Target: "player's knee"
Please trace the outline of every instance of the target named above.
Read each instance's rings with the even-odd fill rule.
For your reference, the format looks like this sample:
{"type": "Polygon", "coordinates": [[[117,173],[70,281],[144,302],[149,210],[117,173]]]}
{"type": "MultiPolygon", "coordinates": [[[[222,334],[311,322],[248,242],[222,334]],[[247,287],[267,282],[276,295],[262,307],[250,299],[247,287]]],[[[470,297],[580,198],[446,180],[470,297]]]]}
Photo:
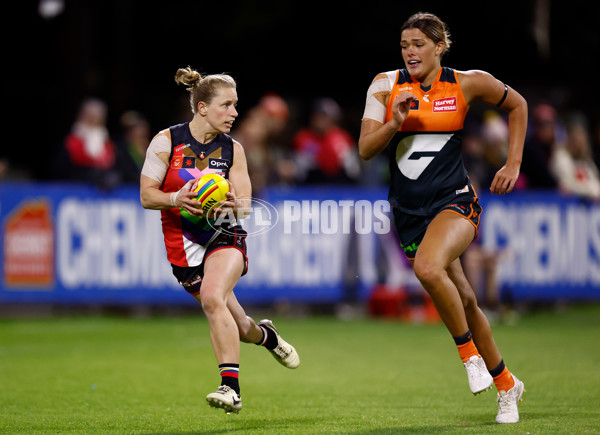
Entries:
{"type": "Polygon", "coordinates": [[[201,303],[204,313],[208,316],[223,310],[226,309],[226,303],[225,299],[216,292],[201,292],[201,303]]]}
{"type": "Polygon", "coordinates": [[[433,262],[429,261],[425,258],[418,258],[414,260],[413,266],[415,275],[424,287],[428,290],[436,285],[442,278],[444,272],[441,268],[436,266],[433,262]]]}

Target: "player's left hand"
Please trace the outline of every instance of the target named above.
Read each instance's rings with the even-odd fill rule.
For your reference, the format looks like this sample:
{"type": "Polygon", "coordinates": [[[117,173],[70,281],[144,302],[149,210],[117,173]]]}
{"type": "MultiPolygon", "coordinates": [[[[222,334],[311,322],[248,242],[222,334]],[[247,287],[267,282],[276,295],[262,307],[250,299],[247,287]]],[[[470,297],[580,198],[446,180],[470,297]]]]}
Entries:
{"type": "Polygon", "coordinates": [[[495,175],[490,187],[490,192],[493,194],[503,195],[512,191],[514,187],[519,176],[520,171],[518,167],[513,167],[504,165],[495,175]]]}

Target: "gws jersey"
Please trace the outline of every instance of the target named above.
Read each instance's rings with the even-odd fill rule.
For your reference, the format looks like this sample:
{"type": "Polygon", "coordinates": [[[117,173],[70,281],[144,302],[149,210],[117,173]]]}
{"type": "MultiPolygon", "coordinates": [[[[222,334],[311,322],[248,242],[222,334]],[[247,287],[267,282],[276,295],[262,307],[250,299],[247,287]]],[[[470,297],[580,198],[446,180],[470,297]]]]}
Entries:
{"type": "MultiPolygon", "coordinates": [[[[220,134],[211,142],[204,145],[193,138],[188,123],[183,123],[170,128],[168,132],[171,138],[171,152],[168,169],[161,188],[165,192],[172,192],[177,191],[192,179],[196,179],[208,173],[214,173],[227,178],[233,161],[233,141],[231,137],[225,134],[220,134]]],[[[178,266],[187,267],[200,265],[203,260],[206,245],[216,238],[219,231],[205,219],[198,223],[193,222],[180,215],[180,208],[175,207],[161,211],[163,233],[169,262],[178,266]]]]}
{"type": "Polygon", "coordinates": [[[411,78],[406,69],[398,70],[387,107],[386,122],[392,118],[392,103],[402,91],[409,91],[417,97],[412,102],[408,116],[389,144],[391,184],[388,198],[391,205],[408,214],[428,216],[458,196],[475,195],[470,184],[461,156],[463,124],[468,108],[454,69],[442,67],[439,71],[435,80],[429,88],[423,88],[419,82],[411,78]]]}

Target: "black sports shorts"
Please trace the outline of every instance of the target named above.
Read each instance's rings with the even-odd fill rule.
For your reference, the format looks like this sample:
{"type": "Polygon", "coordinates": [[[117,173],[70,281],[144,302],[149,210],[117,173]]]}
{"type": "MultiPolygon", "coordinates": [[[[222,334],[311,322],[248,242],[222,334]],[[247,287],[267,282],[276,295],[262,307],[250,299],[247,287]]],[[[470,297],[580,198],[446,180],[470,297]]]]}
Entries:
{"type": "Polygon", "coordinates": [[[393,207],[395,225],[401,244],[407,258],[410,260],[414,259],[419,246],[431,221],[441,212],[453,212],[466,219],[472,223],[475,228],[475,237],[477,237],[479,223],[482,210],[478,200],[477,196],[461,199],[457,199],[451,203],[441,207],[434,213],[430,215],[424,216],[413,215],[405,213],[393,207]]]}
{"type": "Polygon", "coordinates": [[[187,292],[193,295],[199,294],[203,276],[204,276],[204,264],[209,255],[218,250],[226,248],[232,248],[237,249],[243,254],[244,264],[244,269],[241,276],[246,275],[248,268],[248,260],[245,240],[248,234],[241,226],[237,225],[223,230],[211,244],[207,247],[201,264],[197,266],[187,267],[183,267],[171,264],[174,275],[187,292]]]}

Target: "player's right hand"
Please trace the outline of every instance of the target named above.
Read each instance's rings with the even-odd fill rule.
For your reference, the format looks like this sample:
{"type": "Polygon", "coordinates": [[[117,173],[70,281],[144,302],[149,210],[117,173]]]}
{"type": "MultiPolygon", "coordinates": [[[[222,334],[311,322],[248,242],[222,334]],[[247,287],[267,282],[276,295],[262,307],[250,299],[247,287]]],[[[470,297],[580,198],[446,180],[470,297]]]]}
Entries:
{"type": "Polygon", "coordinates": [[[413,100],[417,98],[413,93],[407,91],[403,91],[396,97],[393,103],[392,108],[393,115],[395,120],[401,125],[409,114],[410,108],[413,100]]]}
{"type": "Polygon", "coordinates": [[[195,199],[197,195],[193,190],[198,180],[196,179],[192,179],[187,182],[179,191],[176,200],[178,204],[181,200],[181,204],[180,207],[189,213],[194,216],[202,216],[204,212],[201,208],[200,202],[195,199]]]}

